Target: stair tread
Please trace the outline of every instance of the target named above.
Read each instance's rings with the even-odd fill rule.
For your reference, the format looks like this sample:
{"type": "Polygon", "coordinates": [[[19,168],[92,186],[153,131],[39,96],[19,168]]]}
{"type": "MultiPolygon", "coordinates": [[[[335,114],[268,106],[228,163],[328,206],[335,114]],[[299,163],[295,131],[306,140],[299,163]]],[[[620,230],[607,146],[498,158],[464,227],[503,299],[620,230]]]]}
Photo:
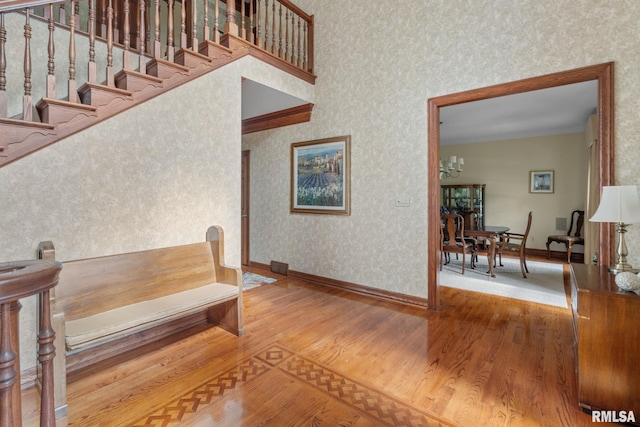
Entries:
{"type": "Polygon", "coordinates": [[[203,40],[199,45],[199,49],[207,46],[211,46],[230,55],[234,54],[233,53],[233,50],[227,47],[215,42],[211,40],[203,40]]]}
{"type": "Polygon", "coordinates": [[[37,108],[46,105],[56,105],[63,106],[71,108],[75,108],[90,111],[96,111],[97,107],[80,103],[73,102],[62,100],[55,99],[51,98],[42,98],[37,104],[37,108]]]}
{"type": "Polygon", "coordinates": [[[151,63],[156,62],[156,63],[168,66],[169,67],[181,70],[185,72],[189,72],[190,68],[161,58],[153,58],[147,65],[148,68],[150,64],[151,63]]]}
{"type": "Polygon", "coordinates": [[[79,91],[83,92],[81,91],[91,88],[95,88],[112,92],[127,96],[131,96],[132,92],[125,89],[120,88],[92,82],[86,82],[80,87],[79,91]]]}
{"type": "Polygon", "coordinates": [[[133,70],[123,69],[116,74],[116,76],[124,74],[126,74],[138,77],[147,79],[158,83],[162,83],[163,79],[149,74],[141,73],[137,71],[133,70]]]}
{"type": "Polygon", "coordinates": [[[181,49],[176,53],[176,57],[177,56],[181,54],[186,54],[191,56],[196,57],[202,61],[211,62],[214,60],[208,56],[192,50],[190,49],[181,49]]]}
{"type": "Polygon", "coordinates": [[[46,123],[17,119],[4,118],[0,118],[0,124],[13,125],[17,126],[30,127],[34,127],[46,129],[51,129],[55,128],[55,125],[46,123]]]}

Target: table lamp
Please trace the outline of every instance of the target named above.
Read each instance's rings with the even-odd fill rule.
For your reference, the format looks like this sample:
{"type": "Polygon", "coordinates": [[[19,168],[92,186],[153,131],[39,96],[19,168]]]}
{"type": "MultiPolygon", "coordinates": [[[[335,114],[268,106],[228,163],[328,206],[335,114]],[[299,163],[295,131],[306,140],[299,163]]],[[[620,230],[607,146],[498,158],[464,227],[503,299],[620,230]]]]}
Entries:
{"type": "Polygon", "coordinates": [[[625,240],[626,226],[632,223],[640,222],[640,202],[637,191],[637,187],[633,185],[627,185],[623,186],[604,186],[602,192],[600,203],[597,210],[589,220],[593,222],[607,222],[616,224],[616,231],[619,235],[616,250],[617,257],[615,265],[609,267],[609,271],[615,274],[622,272],[639,272],[626,262],[626,258],[628,254],[625,240]]]}

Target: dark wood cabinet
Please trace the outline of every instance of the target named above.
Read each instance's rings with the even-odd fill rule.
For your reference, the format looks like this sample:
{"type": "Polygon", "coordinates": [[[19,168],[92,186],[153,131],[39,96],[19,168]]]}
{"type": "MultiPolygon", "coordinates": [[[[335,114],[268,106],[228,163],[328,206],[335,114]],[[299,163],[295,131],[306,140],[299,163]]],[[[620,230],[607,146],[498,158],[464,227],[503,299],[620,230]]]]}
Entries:
{"type": "Polygon", "coordinates": [[[457,213],[462,215],[465,219],[465,225],[471,224],[471,215],[475,213],[477,220],[476,226],[484,226],[485,200],[485,184],[463,184],[459,185],[441,185],[441,204],[451,213],[457,213]]]}
{"type": "Polygon", "coordinates": [[[615,283],[615,276],[605,268],[591,265],[571,264],[571,299],[575,342],[574,343],[579,405],[586,410],[625,411],[634,411],[636,417],[640,417],[640,296],[634,293],[620,290],[615,283]]]}

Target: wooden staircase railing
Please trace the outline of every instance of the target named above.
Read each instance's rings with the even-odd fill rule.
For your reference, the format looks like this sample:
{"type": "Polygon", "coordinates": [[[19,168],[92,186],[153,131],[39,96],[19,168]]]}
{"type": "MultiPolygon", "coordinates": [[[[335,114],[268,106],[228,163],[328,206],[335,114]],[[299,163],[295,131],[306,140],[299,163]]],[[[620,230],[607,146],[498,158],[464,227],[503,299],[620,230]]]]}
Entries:
{"type": "Polygon", "coordinates": [[[241,0],[237,8],[235,0],[103,0],[25,1],[16,0],[0,2],[0,168],[20,158],[245,55],[253,55],[313,84],[313,18],[287,0],[241,0]]]}
{"type": "Polygon", "coordinates": [[[54,345],[55,332],[52,328],[50,298],[57,283],[62,264],[53,260],[25,260],[27,261],[5,262],[0,264],[0,427],[18,427],[22,425],[20,378],[19,341],[19,312],[21,308],[20,300],[35,294],[39,299],[39,328],[37,337],[38,345],[38,359],[41,369],[40,427],[55,427],[54,394],[54,376],[53,367],[56,350],[54,345]]]}

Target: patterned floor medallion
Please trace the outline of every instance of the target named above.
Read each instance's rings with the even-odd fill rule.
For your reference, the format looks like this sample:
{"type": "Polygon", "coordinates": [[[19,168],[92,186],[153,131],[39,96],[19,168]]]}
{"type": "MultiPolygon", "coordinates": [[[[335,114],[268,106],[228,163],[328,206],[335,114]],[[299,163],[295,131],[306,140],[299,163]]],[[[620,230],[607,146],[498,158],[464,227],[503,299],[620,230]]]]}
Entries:
{"type": "MultiPolygon", "coordinates": [[[[202,418],[211,420],[205,424],[192,420],[205,414],[208,406],[236,393],[240,393],[242,388],[253,382],[259,377],[267,373],[282,375],[296,383],[303,384],[317,392],[328,394],[335,405],[342,405],[349,408],[352,418],[368,421],[369,425],[404,426],[454,426],[455,424],[445,420],[436,415],[406,404],[370,387],[360,383],[282,347],[277,343],[240,362],[238,366],[212,378],[164,407],[146,416],[133,426],[138,427],[163,427],[187,425],[215,425],[211,419],[205,416],[202,418]]],[[[326,425],[315,417],[315,425],[326,425]]]]}

